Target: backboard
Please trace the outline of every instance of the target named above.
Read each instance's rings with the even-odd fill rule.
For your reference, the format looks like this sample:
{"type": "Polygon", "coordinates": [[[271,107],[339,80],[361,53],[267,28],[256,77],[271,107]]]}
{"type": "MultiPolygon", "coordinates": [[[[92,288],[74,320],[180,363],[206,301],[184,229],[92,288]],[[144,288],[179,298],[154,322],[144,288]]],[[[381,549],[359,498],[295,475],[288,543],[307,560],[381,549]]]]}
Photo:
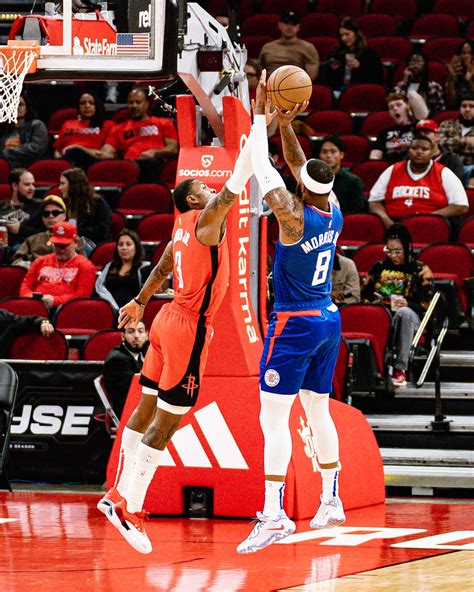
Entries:
{"type": "Polygon", "coordinates": [[[32,14],[18,18],[14,23],[9,36],[9,40],[38,40],[40,45],[40,55],[37,61],[37,73],[28,75],[28,80],[48,79],[87,80],[135,80],[143,77],[152,79],[173,77],[176,73],[178,12],[176,0],[121,0],[116,3],[121,14],[107,9],[107,3],[96,0],[85,2],[93,6],[85,12],[74,13],[72,0],[63,0],[61,12],[52,10],[49,14],[32,14]],[[94,10],[93,5],[100,6],[102,10],[94,10]]]}

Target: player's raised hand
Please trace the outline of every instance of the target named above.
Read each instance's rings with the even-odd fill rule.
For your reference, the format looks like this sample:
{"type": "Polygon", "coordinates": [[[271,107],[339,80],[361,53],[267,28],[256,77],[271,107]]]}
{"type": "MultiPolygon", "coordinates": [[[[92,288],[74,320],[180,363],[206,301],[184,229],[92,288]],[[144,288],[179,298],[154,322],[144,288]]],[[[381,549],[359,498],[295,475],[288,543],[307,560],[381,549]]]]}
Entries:
{"type": "MultiPolygon", "coordinates": [[[[266,122],[267,128],[277,116],[278,114],[274,107],[269,99],[267,99],[265,106],[265,112],[266,122]]],[[[256,113],[257,114],[256,108],[256,104],[254,99],[252,99],[251,102],[252,110],[255,116],[256,113]]]]}
{"type": "Polygon", "coordinates": [[[143,315],[144,310],[144,306],[139,304],[133,299],[127,303],[127,304],[120,308],[119,312],[118,323],[118,329],[126,328],[130,323],[135,323],[141,320],[143,315]]]}
{"type": "Polygon", "coordinates": [[[291,123],[296,117],[300,113],[306,111],[310,101],[305,101],[301,104],[298,103],[294,105],[293,109],[286,111],[280,109],[276,106],[276,112],[278,113],[279,121],[281,127],[286,127],[291,124],[291,123]]]}
{"type": "Polygon", "coordinates": [[[256,91],[256,99],[253,104],[254,110],[255,115],[265,114],[265,110],[267,101],[266,88],[266,71],[267,70],[263,69],[256,91]]]}

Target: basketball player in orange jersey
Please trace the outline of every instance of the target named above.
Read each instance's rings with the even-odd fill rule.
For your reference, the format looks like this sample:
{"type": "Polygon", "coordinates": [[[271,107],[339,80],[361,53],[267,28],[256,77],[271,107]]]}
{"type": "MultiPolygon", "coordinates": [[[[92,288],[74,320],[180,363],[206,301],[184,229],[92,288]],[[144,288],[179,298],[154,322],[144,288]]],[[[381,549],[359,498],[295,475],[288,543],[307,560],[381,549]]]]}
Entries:
{"type": "Polygon", "coordinates": [[[182,418],[196,403],[212,334],[212,321],[225,295],[229,278],[229,263],[226,233],[226,217],[230,208],[245,186],[253,171],[251,163],[250,137],[239,155],[232,175],[218,195],[204,183],[193,179],[185,180],[175,188],[173,195],[174,204],[178,212],[172,233],[172,237],[161,258],[136,298],[120,309],[118,327],[122,328],[141,319],[146,305],[172,270],[174,275],[174,300],[162,308],[154,320],[150,333],[150,344],[141,373],[142,397],[123,431],[116,483],[98,503],[98,508],[120,532],[133,548],[142,553],[151,553],[152,547],[144,528],[142,506],[148,488],[158,466],[163,452],[179,425],[182,418]]]}

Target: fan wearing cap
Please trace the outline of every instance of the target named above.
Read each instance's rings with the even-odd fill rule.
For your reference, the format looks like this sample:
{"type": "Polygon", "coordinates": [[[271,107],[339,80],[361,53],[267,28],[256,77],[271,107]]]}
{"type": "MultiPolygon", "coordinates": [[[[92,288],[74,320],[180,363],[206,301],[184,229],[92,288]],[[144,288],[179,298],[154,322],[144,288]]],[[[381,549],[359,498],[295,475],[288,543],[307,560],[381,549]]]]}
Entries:
{"type": "Polygon", "coordinates": [[[285,65],[295,65],[305,70],[313,81],[316,79],[319,69],[319,55],[314,45],[298,37],[300,19],[298,14],[291,9],[287,9],[282,11],[278,25],[281,34],[280,38],[265,44],[262,48],[259,57],[259,61],[262,67],[266,69],[268,76],[279,67],[285,65]]]}
{"type": "Polygon", "coordinates": [[[460,180],[464,183],[464,170],[462,161],[459,156],[446,147],[441,147],[439,143],[441,137],[440,128],[436,121],[429,119],[423,119],[418,121],[415,127],[416,132],[421,136],[429,138],[433,145],[433,153],[432,160],[441,164],[451,169],[460,180]]]}
{"type": "Polygon", "coordinates": [[[21,285],[19,295],[25,297],[32,297],[38,294],[48,308],[53,308],[75,298],[91,296],[94,288],[96,273],[94,265],[85,257],[76,253],[77,239],[77,227],[67,222],[58,222],[53,226],[50,241],[53,245],[53,253],[38,257],[32,264],[21,285]]]}

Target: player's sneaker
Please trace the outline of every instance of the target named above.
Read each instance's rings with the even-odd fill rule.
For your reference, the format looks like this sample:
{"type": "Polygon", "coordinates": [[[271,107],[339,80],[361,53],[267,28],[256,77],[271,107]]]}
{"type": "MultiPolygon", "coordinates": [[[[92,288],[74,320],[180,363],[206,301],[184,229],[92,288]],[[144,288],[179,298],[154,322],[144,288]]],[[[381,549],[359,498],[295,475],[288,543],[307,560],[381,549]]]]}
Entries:
{"type": "Polygon", "coordinates": [[[258,511],[255,521],[255,526],[250,534],[237,548],[237,552],[243,554],[255,552],[264,548],[275,542],[284,538],[294,533],[296,528],[295,523],[287,517],[283,509],[278,516],[273,519],[258,511]]]}
{"type": "Polygon", "coordinates": [[[311,528],[320,529],[342,525],[346,519],[343,508],[342,502],[338,496],[332,498],[324,502],[321,494],[319,509],[310,523],[311,528]]]}
{"type": "Polygon", "coordinates": [[[124,498],[119,494],[118,490],[113,486],[105,495],[103,498],[101,498],[97,504],[97,509],[103,513],[109,520],[112,524],[118,528],[120,525],[120,521],[119,517],[115,514],[115,505],[121,501],[124,501],[124,498]]]}
{"type": "MultiPolygon", "coordinates": [[[[126,508],[126,502],[124,498],[115,505],[114,510],[115,516],[119,519],[120,524],[117,528],[122,535],[133,548],[140,553],[147,554],[152,551],[152,545],[146,533],[144,525],[144,520],[148,514],[147,512],[133,513],[128,512],[126,508]]],[[[105,514],[114,525],[114,523],[110,518],[108,513],[105,514]]]]}

